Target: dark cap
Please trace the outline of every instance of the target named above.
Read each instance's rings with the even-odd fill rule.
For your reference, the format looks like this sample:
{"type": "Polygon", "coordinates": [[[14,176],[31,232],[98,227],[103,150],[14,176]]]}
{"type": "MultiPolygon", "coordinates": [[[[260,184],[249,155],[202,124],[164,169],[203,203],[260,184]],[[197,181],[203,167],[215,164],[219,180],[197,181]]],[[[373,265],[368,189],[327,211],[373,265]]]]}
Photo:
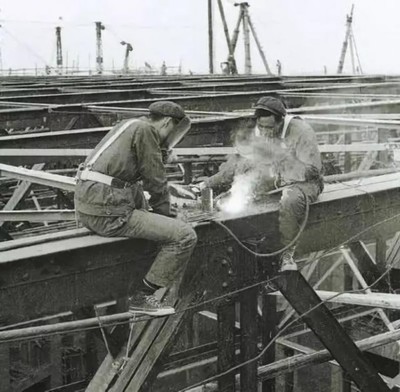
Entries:
{"type": "Polygon", "coordinates": [[[283,103],[278,99],[273,97],[267,96],[265,97],[260,98],[254,107],[254,109],[258,109],[270,112],[274,114],[282,117],[286,115],[286,109],[283,103]]]}
{"type": "Polygon", "coordinates": [[[182,107],[179,105],[171,101],[159,101],[152,103],[149,107],[149,109],[150,113],[157,114],[157,115],[166,116],[174,118],[181,120],[185,117],[185,113],[182,107]]]}

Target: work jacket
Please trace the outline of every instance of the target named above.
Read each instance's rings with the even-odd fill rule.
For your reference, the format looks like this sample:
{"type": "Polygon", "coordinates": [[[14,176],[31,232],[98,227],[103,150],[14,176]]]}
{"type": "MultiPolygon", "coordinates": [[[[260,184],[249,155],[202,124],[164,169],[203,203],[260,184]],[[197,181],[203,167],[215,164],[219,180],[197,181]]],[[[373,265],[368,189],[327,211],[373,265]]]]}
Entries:
{"type": "Polygon", "coordinates": [[[317,182],[322,192],[323,187],[321,158],[315,134],[312,128],[303,120],[299,118],[291,118],[282,136],[283,124],[278,137],[270,138],[262,138],[253,131],[248,141],[247,147],[251,146],[251,153],[248,147],[244,155],[236,154],[230,157],[226,162],[221,165],[219,172],[205,181],[205,185],[211,188],[224,191],[233,183],[235,176],[247,173],[251,176],[260,192],[270,190],[275,186],[282,186],[300,182],[317,182]]]}
{"type": "Polygon", "coordinates": [[[321,158],[315,133],[309,124],[300,118],[290,118],[287,128],[281,130],[284,134],[267,141],[272,151],[272,162],[275,175],[282,185],[300,182],[315,181],[319,182],[322,188],[322,165],[321,158]]]}
{"type": "MultiPolygon", "coordinates": [[[[88,180],[78,180],[75,192],[75,206],[77,211],[88,215],[107,216],[127,216],[135,209],[149,208],[144,197],[143,190],[149,191],[150,197],[149,203],[154,212],[166,215],[170,213],[170,205],[165,168],[162,159],[159,133],[146,118],[140,118],[129,125],[104,151],[93,164],[91,170],[119,179],[129,184],[123,188],[110,186],[102,183],[88,180]]],[[[113,127],[85,161],[86,164],[108,139],[112,137],[125,122],[124,121],[113,127]]]]}

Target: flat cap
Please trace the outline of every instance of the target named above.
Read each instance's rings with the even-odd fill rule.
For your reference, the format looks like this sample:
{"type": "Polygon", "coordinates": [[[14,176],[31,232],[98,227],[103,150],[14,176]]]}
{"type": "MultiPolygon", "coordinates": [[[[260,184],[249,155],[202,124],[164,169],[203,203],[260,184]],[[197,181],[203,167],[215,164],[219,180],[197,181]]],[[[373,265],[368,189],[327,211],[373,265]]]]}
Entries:
{"type": "Polygon", "coordinates": [[[259,109],[264,110],[283,117],[284,116],[286,115],[286,109],[282,101],[276,98],[268,96],[259,99],[254,107],[255,110],[259,109]]]}
{"type": "Polygon", "coordinates": [[[149,107],[149,109],[150,113],[157,114],[162,116],[166,116],[175,118],[180,120],[184,118],[185,117],[185,113],[182,107],[179,105],[171,101],[159,101],[152,103],[149,107]]]}

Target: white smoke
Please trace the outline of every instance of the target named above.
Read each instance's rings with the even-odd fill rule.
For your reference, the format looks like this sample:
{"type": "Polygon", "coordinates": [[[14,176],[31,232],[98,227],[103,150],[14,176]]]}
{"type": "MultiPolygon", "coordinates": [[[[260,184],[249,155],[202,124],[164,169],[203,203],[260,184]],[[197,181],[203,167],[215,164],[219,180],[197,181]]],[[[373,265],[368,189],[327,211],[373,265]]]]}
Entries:
{"type": "Polygon", "coordinates": [[[242,130],[237,133],[242,137],[236,137],[235,146],[239,154],[243,159],[243,167],[238,167],[230,190],[217,201],[217,208],[226,214],[239,214],[246,212],[253,211],[255,207],[255,199],[259,186],[267,183],[273,184],[273,172],[271,163],[261,151],[265,152],[263,146],[266,142],[265,138],[261,138],[257,136],[256,127],[252,130],[242,130]],[[246,133],[247,137],[243,138],[246,133]],[[248,135],[252,135],[250,138],[248,135]]]}

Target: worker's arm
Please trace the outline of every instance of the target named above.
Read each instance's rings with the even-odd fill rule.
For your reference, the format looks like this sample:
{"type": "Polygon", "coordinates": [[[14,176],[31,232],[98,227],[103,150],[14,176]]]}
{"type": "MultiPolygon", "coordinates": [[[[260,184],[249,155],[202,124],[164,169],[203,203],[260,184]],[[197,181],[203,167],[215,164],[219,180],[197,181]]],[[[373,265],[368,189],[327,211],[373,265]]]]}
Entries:
{"type": "Polygon", "coordinates": [[[222,163],[219,169],[218,173],[208,178],[204,182],[204,187],[208,187],[214,189],[229,187],[233,182],[238,162],[238,156],[234,155],[231,155],[226,162],[222,163]]]}
{"type": "Polygon", "coordinates": [[[138,173],[143,181],[143,187],[150,195],[149,203],[154,212],[167,216],[171,214],[170,207],[170,198],[167,184],[166,171],[162,160],[162,156],[157,133],[151,128],[142,128],[137,131],[133,146],[134,152],[137,158],[138,173]]]}

